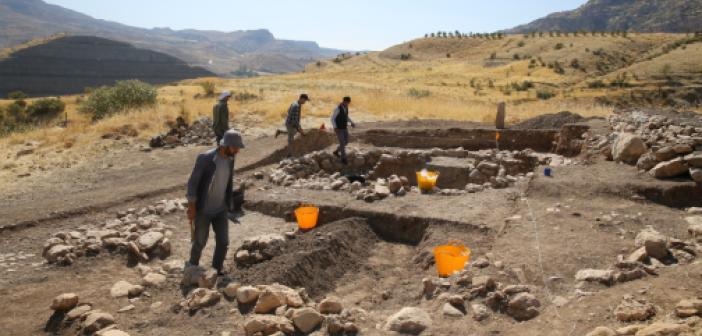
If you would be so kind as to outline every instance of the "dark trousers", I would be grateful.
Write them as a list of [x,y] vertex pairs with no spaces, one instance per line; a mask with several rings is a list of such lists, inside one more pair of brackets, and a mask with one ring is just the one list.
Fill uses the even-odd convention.
[[216,244],[212,263],[212,267],[221,271],[225,260],[229,243],[228,232],[228,224],[227,211],[223,211],[214,215],[208,215],[201,213],[197,214],[194,223],[195,227],[190,256],[190,265],[199,265],[199,261],[203,250],[207,243],[209,234],[210,224],[215,234]]
[[342,159],[346,159],[346,153],[345,149],[348,144],[349,140],[349,134],[348,129],[335,129],[335,130],[339,143],[337,150],[340,155]]

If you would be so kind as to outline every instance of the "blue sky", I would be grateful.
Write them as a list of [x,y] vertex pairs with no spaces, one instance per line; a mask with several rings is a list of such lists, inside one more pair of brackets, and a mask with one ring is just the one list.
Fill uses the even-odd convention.
[[197,1],[189,0],[45,0],[52,3],[87,14],[93,17],[145,28],[168,27],[175,29],[195,29],[227,31],[266,28],[279,38],[317,41],[321,46],[352,50],[379,50],[423,35],[428,32],[443,30],[469,32],[490,32],[528,22],[552,12],[573,9],[583,4],[587,0],[494,0],[490,1],[472,0],[361,0],[332,1],[326,0],[201,0]]

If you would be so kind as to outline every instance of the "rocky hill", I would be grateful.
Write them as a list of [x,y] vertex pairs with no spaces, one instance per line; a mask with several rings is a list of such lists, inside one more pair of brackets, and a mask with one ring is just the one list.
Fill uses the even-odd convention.
[[698,0],[591,0],[579,8],[571,11],[555,13],[527,24],[516,27],[507,32],[512,33],[519,33],[539,31],[561,31],[565,32],[588,31],[623,31],[646,32],[693,32],[702,30],[702,1]]
[[94,87],[113,84],[116,80],[137,79],[154,84],[162,84],[187,79],[214,75],[213,73],[202,68],[189,66],[181,60],[165,54],[135,47],[126,43],[96,37],[75,36],[55,39],[46,43],[19,50],[0,62],[0,96],[6,96],[8,92],[19,90],[34,96],[39,96],[81,93],[87,87]]
[[[333,57],[342,51],[332,49],[320,48],[315,42],[282,40],[277,40],[268,30],[238,31],[228,32],[189,30],[173,30],[166,28],[144,29],[98,19],[55,5],[48,4],[41,0],[0,0],[0,48],[9,48],[26,42],[33,39],[42,38],[59,33],[66,33],[70,35],[84,35],[97,36],[130,43],[138,47],[151,49],[175,56],[191,64],[203,66],[222,75],[229,75],[233,71],[243,68],[268,72],[285,72],[302,69],[304,64],[312,59]],[[249,62],[253,58],[257,62]]]

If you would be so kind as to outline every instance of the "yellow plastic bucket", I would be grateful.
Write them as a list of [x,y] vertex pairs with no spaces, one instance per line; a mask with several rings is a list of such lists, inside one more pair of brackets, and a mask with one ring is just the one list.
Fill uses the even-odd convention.
[[452,240],[446,245],[435,247],[433,251],[434,252],[435,262],[439,276],[444,277],[450,276],[459,271],[463,270],[465,266],[470,260],[471,251],[459,241]]
[[423,172],[418,172],[416,173],[418,184],[418,188],[423,191],[430,191],[436,186],[439,175],[439,172],[433,172],[425,171]]
[[303,230],[309,230],[315,228],[318,222],[319,208],[312,206],[301,206],[295,210],[295,214],[299,228]]

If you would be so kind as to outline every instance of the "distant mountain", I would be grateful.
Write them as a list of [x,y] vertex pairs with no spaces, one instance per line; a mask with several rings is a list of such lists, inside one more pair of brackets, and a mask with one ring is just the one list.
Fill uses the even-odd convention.
[[154,84],[160,84],[201,77],[214,76],[213,72],[197,67],[191,67],[181,60],[163,53],[133,47],[129,44],[96,37],[70,36],[52,40],[42,44],[21,49],[0,60],[0,97],[4,97],[10,92],[18,90],[33,96],[43,96],[82,93],[86,87],[95,87],[114,84],[117,80],[137,79]]
[[315,42],[278,40],[268,30],[238,31],[228,32],[189,30],[173,30],[166,28],[144,29],[98,19],[55,5],[48,4],[41,0],[0,0],[0,48],[7,48],[35,39],[61,33],[72,35],[91,35],[130,43],[138,47],[146,48],[166,53],[181,59],[191,64],[205,67],[222,75],[227,75],[242,68],[252,70],[277,73],[302,70],[305,64],[315,59],[333,57],[343,51],[321,48]]
[[587,31],[621,31],[644,32],[669,32],[678,33],[702,31],[702,0],[591,0],[577,9],[570,11],[555,13],[527,24],[516,27],[506,31],[510,33],[520,33],[542,31],[560,31],[564,32]]

